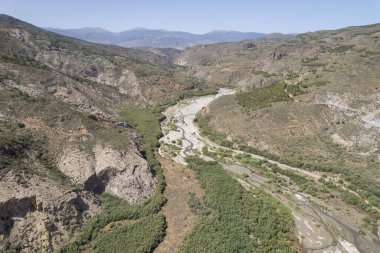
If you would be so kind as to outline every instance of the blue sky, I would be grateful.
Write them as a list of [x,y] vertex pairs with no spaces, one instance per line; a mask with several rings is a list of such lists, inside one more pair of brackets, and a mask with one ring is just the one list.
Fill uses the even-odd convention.
[[232,30],[262,32],[268,33],[272,32],[295,33],[325,29],[334,29],[354,25],[362,25],[376,23],[380,23],[380,0],[264,0],[260,1],[250,0],[184,0],[59,0],[0,0],[0,13],[7,14],[42,27],[70,28],[91,27],[101,27],[113,31],[121,31],[137,27],[154,28],[185,31],[196,33],[203,33],[213,30]]

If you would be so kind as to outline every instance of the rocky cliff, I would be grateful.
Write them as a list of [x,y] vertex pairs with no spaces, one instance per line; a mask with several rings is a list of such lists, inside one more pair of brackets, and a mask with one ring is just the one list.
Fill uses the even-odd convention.
[[19,185],[17,178],[21,176],[14,171],[10,171],[1,177],[0,210],[1,219],[0,228],[1,250],[5,250],[11,248],[23,252],[49,252],[54,248],[58,248],[73,237],[71,236],[79,231],[82,225],[101,211],[101,204],[91,192],[79,189],[62,189],[62,187],[52,180],[47,180],[36,175],[31,176],[23,175],[27,177],[28,183],[27,188]]
[[72,146],[66,147],[61,155],[58,159],[58,168],[66,175],[73,179],[73,181],[82,185],[88,190],[97,193],[107,192],[132,202],[140,201],[148,197],[154,192],[155,186],[148,163],[138,152],[137,150],[119,151],[109,146],[105,147],[98,143],[93,149],[91,155]]

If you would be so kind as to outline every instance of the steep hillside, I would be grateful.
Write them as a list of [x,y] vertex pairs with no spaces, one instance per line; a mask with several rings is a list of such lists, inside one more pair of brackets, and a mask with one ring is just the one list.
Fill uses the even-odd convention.
[[302,34],[281,39],[272,39],[268,38],[241,42],[197,46],[185,49],[176,59],[176,63],[191,68],[191,72],[200,77],[205,78],[216,83],[227,84],[247,89],[272,84],[285,79],[297,81],[297,79],[315,81],[317,71],[332,76],[337,76],[337,71],[342,72],[355,65],[359,61],[370,65],[370,59],[377,54],[378,35],[379,25],[372,25],[364,27],[354,27],[332,31],[324,31]]
[[[153,156],[159,132],[160,106],[170,103],[184,96],[211,92],[203,80],[186,75],[183,68],[176,68],[169,59],[156,53],[90,43],[47,32],[24,22],[5,15],[0,15],[0,206],[0,251],[11,249],[28,252],[53,251],[67,242],[95,216],[105,221],[104,226],[113,221],[127,219],[120,216],[132,211],[125,206],[129,203],[142,202],[159,207],[165,201],[161,195],[163,182]],[[108,198],[100,202],[98,194],[109,193],[119,198],[118,204],[112,207],[112,211],[118,210],[118,205],[124,205],[118,216],[103,218],[111,212],[107,208]],[[156,215],[160,208],[147,212],[141,207],[133,207],[134,212],[142,218],[154,214],[153,220],[161,225],[164,221],[160,215]],[[139,118],[143,114],[145,122],[151,122],[145,133]],[[158,241],[163,231],[158,230],[154,236]],[[97,227],[90,230],[97,233],[101,227]]]
[[[189,67],[191,72],[200,77],[206,78],[215,83],[227,84],[238,89],[249,92],[236,94],[236,96],[223,98],[210,107],[209,115],[213,118],[219,116],[225,123],[229,122],[225,109],[231,113],[231,121],[228,125],[215,122],[214,127],[228,131],[234,129],[239,133],[252,135],[251,143],[257,147],[277,152],[283,146],[283,152],[288,149],[289,140],[283,140],[283,145],[275,142],[271,146],[269,140],[291,138],[300,142],[309,135],[312,140],[319,134],[328,136],[320,136],[325,142],[329,140],[345,149],[355,149],[354,155],[358,155],[365,160],[379,161],[376,154],[378,148],[376,139],[379,131],[378,112],[380,49],[379,44],[380,24],[364,27],[356,27],[339,30],[304,34],[275,42],[267,41],[259,41],[229,44],[209,45],[185,50],[176,61]],[[321,149],[317,154],[326,158],[332,153],[328,150],[321,152]],[[241,116],[241,124],[236,124],[235,113]],[[290,147],[302,149],[301,145],[295,144]],[[292,150],[299,155],[301,150]],[[362,166],[358,159],[355,163]],[[284,130],[289,128],[290,134]],[[208,64],[203,64],[207,58]],[[313,157],[314,152],[308,152]],[[337,161],[335,156],[331,161]],[[308,141],[305,145],[310,146]],[[253,88],[264,87],[260,89]]]
[[[238,42],[197,46],[180,51],[175,49],[150,49],[145,51],[91,43],[52,33],[5,15],[0,15],[0,251],[33,252],[151,252],[168,248],[175,242],[175,248],[186,252],[203,251],[273,251],[290,252],[306,250],[337,250],[352,246],[364,251],[378,252],[380,229],[380,82],[380,24],[303,34],[290,37],[275,35],[260,39]],[[181,99],[215,93],[218,86],[227,86],[236,90],[221,89],[217,95],[176,103]],[[183,165],[172,172],[174,161],[187,164],[193,175],[185,177]],[[214,40],[231,38],[221,32],[209,34]],[[173,160],[162,169],[157,155]],[[185,185],[196,185],[200,194],[195,193]],[[88,30],[92,34],[100,33],[108,37],[106,31]],[[149,41],[153,38],[162,39],[160,34],[148,35]],[[161,126],[165,132],[160,149]],[[164,109],[168,119],[161,123]],[[180,204],[175,206],[179,196],[184,196]],[[171,184],[164,196],[165,183]],[[188,211],[181,211],[186,201]],[[176,183],[175,175],[182,177]]]
[[338,183],[340,191],[337,196],[368,215],[376,232],[380,215],[379,211],[380,195],[379,189],[380,179],[380,118],[379,114],[380,82],[380,24],[361,27],[354,27],[333,31],[324,31],[304,34],[274,42],[269,40],[204,46],[186,49],[176,61],[188,67],[191,73],[214,82],[227,84],[239,90],[237,94],[220,98],[202,111],[198,118],[198,122],[204,133],[218,143],[250,152],[306,170],[319,171],[332,176],[332,181]]
[[260,38],[266,34],[253,32],[221,31],[214,31],[204,34],[194,34],[185,32],[175,31],[158,30],[139,28],[116,33],[99,28],[62,29],[52,28],[45,28],[46,30],[60,34],[92,42],[107,44],[111,44],[125,47],[144,48],[174,48],[181,49],[199,44],[206,44],[237,41]]

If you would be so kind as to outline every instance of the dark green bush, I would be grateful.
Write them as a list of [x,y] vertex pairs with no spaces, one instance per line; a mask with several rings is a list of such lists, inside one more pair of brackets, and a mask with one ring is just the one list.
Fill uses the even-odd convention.
[[145,253],[152,252],[163,239],[165,235],[166,226],[165,217],[161,214],[154,214],[143,218],[137,222],[132,224],[114,228],[109,232],[100,234],[92,247],[94,253],[108,252],[139,253],[137,252]]
[[194,230],[190,233],[186,239],[183,247],[179,252],[216,252],[220,253],[229,252],[293,252],[291,231],[294,224],[290,212],[277,201],[265,193],[259,190],[245,191],[238,182],[234,179],[216,162],[206,162],[197,158],[192,157],[187,159],[188,164],[196,173],[201,184],[205,191],[204,204],[213,211],[209,216],[202,216]]
[[241,92],[236,94],[236,99],[239,105],[250,110],[257,110],[262,108],[269,107],[275,102],[287,101],[291,100],[286,90],[286,84],[277,84],[260,88],[255,89],[250,92]]

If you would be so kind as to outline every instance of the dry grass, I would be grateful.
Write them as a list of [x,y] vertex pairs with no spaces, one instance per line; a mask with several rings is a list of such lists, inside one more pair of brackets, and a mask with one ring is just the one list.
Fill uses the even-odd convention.
[[167,202],[162,211],[166,218],[167,224],[166,236],[163,242],[156,248],[155,252],[158,253],[177,252],[182,245],[184,239],[188,232],[190,232],[196,223],[197,217],[190,209],[188,205],[189,193],[194,192],[200,199],[204,194],[203,190],[196,179],[195,174],[193,171],[181,165],[169,160],[163,159],[161,161],[167,185],[164,195],[167,199]]

